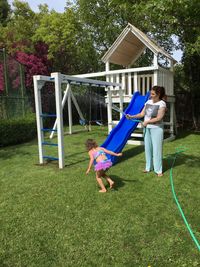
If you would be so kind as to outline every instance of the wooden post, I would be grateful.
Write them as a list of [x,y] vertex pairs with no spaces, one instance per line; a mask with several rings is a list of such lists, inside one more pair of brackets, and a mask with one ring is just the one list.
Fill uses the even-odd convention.
[[131,73],[128,73],[128,95],[131,96],[132,94],[132,78]]
[[70,91],[68,95],[68,115],[69,129],[69,134],[72,134],[72,112],[71,97],[71,88]]
[[20,86],[21,90],[22,104],[22,108],[23,118],[25,115],[25,101],[24,97],[25,98],[24,94],[25,90],[24,83],[24,76],[23,67],[19,62],[20,77]]
[[112,129],[112,97],[110,87],[106,88],[108,89],[107,91],[108,101],[107,106],[108,122],[108,133],[110,133]]
[[61,85],[62,81],[61,80],[61,74],[59,73],[54,73],[50,75],[55,79],[55,90],[56,106],[57,124],[57,129],[58,147],[58,152],[59,164],[59,168],[64,168],[64,146],[63,127],[63,119],[62,104],[62,100]]
[[[108,88],[107,86],[107,101],[108,99],[107,108],[108,124],[108,135],[111,132],[112,128],[112,93],[109,86]],[[110,71],[110,64],[108,60],[105,65],[106,72]],[[110,80],[109,81],[109,77],[110,76],[106,75],[106,81],[109,82]]]
[[138,79],[137,72],[134,72],[134,92],[137,92],[138,90]]
[[173,137],[174,135],[174,102],[170,102],[170,136]]
[[[154,70],[154,80],[152,86],[157,85],[158,85],[158,70]],[[156,67],[157,69],[158,65],[158,55],[156,54],[154,54],[153,64],[155,68]]]
[[36,120],[37,124],[37,129],[38,143],[39,159],[39,163],[42,164],[44,163],[44,158],[43,160],[44,153],[42,144],[44,141],[44,135],[41,129],[43,128],[43,121],[41,116],[42,112],[41,99],[41,90],[44,84],[44,82],[40,81],[38,81],[38,76],[33,76],[34,89],[35,103]]

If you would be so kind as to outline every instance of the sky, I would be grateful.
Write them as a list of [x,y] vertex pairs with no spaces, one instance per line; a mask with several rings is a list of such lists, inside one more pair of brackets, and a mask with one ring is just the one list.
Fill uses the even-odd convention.
[[[39,11],[38,9],[38,5],[43,4],[47,4],[50,10],[53,9],[56,11],[61,13],[65,11],[64,10],[66,4],[66,0],[25,0],[23,1],[28,3],[31,9],[35,12]],[[174,57],[175,61],[176,59],[179,63],[180,61],[182,56],[182,52],[181,50],[177,50],[176,52],[175,50],[172,56]],[[13,1],[12,0],[8,0],[9,4],[12,4]]]
[[[24,0],[25,1],[21,0],[23,2],[27,2],[32,10],[35,12],[39,11],[38,10],[38,5],[42,4],[46,4],[48,5],[50,10],[53,9],[58,12],[64,12],[64,9],[66,4],[66,0]],[[8,0],[9,4],[12,4],[13,1],[12,0]]]

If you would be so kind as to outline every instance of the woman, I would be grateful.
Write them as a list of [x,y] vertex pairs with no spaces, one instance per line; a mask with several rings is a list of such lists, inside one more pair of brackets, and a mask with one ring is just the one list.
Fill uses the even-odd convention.
[[134,119],[144,118],[143,126],[146,127],[145,132],[144,139],[145,149],[146,167],[144,172],[147,173],[154,169],[155,173],[159,176],[163,176],[162,163],[162,157],[163,135],[163,118],[165,114],[166,108],[166,103],[162,100],[166,98],[165,91],[164,87],[158,86],[154,86],[151,90],[150,99],[146,102],[145,106],[141,112],[135,115],[126,114],[127,119],[136,118]]

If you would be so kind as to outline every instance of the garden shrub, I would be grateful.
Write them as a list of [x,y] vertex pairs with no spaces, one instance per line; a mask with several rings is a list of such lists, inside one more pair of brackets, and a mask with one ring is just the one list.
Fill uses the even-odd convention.
[[37,129],[36,122],[35,114],[30,113],[23,117],[11,119],[7,119],[7,120],[4,119],[0,121],[0,146],[5,146],[19,144],[24,142],[29,141],[35,138],[37,133]]

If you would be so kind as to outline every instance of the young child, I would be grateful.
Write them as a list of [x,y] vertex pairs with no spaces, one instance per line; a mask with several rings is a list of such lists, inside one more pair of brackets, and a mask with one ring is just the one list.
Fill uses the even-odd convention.
[[108,150],[102,147],[98,147],[98,146],[95,140],[91,139],[88,139],[85,144],[90,158],[89,164],[86,173],[87,174],[89,173],[92,166],[94,163],[94,169],[96,173],[96,178],[97,182],[101,189],[99,192],[103,193],[107,191],[102,180],[102,177],[106,179],[109,184],[111,189],[112,189],[114,185],[114,181],[108,176],[107,177],[106,172],[112,165],[112,164],[111,160],[107,158],[106,153],[115,156],[122,156],[122,153],[116,153]]

